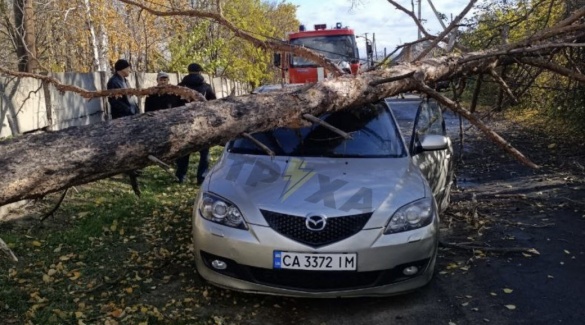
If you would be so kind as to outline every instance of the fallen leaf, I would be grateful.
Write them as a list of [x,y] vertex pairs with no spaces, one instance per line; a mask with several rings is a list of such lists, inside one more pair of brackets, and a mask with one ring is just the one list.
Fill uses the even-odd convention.
[[513,292],[513,289],[505,288],[503,290],[504,293],[509,294]]
[[43,274],[42,278],[43,282],[48,283],[52,282],[53,280],[49,275],[45,274]]
[[82,218],[88,215],[90,213],[88,212],[80,212],[76,215],[81,218]]
[[540,255],[539,251],[535,250],[537,249],[532,248],[528,250],[529,253],[537,255]]
[[510,310],[515,310],[516,308],[516,306],[514,305],[505,305],[506,308]]
[[32,244],[33,246],[38,247],[42,246],[42,243],[38,241],[33,241]]
[[552,149],[556,147],[556,143],[551,143],[553,144],[549,144],[548,147],[550,149]]
[[564,250],[564,252],[565,254],[570,255],[571,254],[570,251],[566,250]]
[[118,318],[122,316],[123,312],[123,310],[118,308],[109,313],[112,316],[116,318]]
[[73,275],[68,278],[73,281],[74,281],[78,279],[81,275],[82,274],[78,271],[73,271],[75,272],[69,273]]
[[110,227],[110,229],[113,233],[113,231],[116,231],[118,223],[117,218],[116,221],[115,219]]
[[490,292],[490,295],[493,296],[497,296],[497,294],[493,292]]

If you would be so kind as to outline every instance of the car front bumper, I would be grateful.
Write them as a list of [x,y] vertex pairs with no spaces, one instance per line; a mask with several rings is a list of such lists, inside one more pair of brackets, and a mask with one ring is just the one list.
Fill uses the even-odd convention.
[[[246,292],[290,296],[323,298],[391,295],[410,291],[426,285],[432,277],[437,253],[438,233],[437,218],[430,225],[420,229],[391,235],[383,235],[381,228],[365,229],[350,237],[327,246],[316,248],[302,244],[282,236],[269,227],[254,225],[249,225],[249,231],[222,226],[195,215],[193,219],[193,233],[195,260],[198,273],[210,283],[223,288]],[[273,256],[275,250],[292,252],[313,253],[357,253],[357,271],[318,271],[273,269]],[[403,269],[410,266],[415,266],[419,269],[416,274],[409,276],[403,275]],[[225,263],[226,269],[218,269],[211,266],[214,259]]]

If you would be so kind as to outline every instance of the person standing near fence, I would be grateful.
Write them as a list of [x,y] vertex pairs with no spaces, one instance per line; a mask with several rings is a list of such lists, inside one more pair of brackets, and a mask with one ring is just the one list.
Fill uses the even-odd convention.
[[[145,112],[149,112],[180,106],[180,97],[172,94],[163,93],[165,94],[155,94],[147,96],[145,100]],[[157,86],[165,86],[169,84],[169,75],[164,72],[159,72],[157,75]]]
[[[110,106],[110,111],[112,119],[135,115],[139,112],[137,101],[135,96],[123,95],[122,96],[108,97],[108,101]],[[127,78],[132,71],[131,63],[124,59],[119,59],[114,66],[115,72],[112,77],[108,80],[107,87],[108,90],[119,89],[130,89]]]
[[[216,100],[216,95],[211,86],[207,83],[206,83],[202,74],[203,71],[202,66],[196,63],[191,63],[188,67],[189,74],[183,78],[179,85],[195,90],[202,94],[207,100]],[[207,172],[209,165],[209,148],[205,148],[199,151],[200,156],[199,164],[197,170],[197,185],[201,185]],[[176,175],[180,183],[184,183],[187,172],[189,163],[189,155],[187,155],[176,160],[177,168]]]
[[[125,95],[120,96],[114,96],[108,97],[109,106],[112,119],[120,118],[137,114],[139,111],[137,101],[135,96]],[[115,71],[112,77],[108,80],[107,87],[108,90],[119,89],[130,89],[127,78],[132,71],[131,63],[124,59],[120,59],[114,63],[114,69]],[[131,170],[126,172],[130,179],[131,185],[136,195],[140,197],[141,193],[138,184],[137,177],[141,174],[141,170]]]

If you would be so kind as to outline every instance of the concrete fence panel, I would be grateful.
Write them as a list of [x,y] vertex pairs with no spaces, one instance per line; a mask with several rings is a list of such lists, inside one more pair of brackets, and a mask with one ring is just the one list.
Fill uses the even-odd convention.
[[[52,86],[33,78],[1,77],[0,82],[0,137],[7,137],[42,129],[58,130],[69,127],[87,125],[109,119],[109,111],[106,97],[87,100],[72,92],[61,93]],[[94,91],[105,89],[111,74],[102,72],[93,73],[51,73],[50,75],[62,83],[73,85],[87,90]],[[204,74],[204,78],[213,88],[218,98],[234,95],[242,95],[249,92],[247,85],[219,77],[213,78]],[[156,73],[133,73],[128,78],[130,87],[141,89],[156,86]],[[186,74],[174,73],[169,73],[170,84],[177,85]],[[139,99],[140,111],[144,111],[144,97]]]
[[[52,129],[57,130],[73,126],[86,125],[102,121],[104,120],[105,106],[106,99],[102,98],[95,98],[88,100],[72,92],[61,93],[51,86],[46,86],[50,95],[50,99],[46,104],[52,114],[50,118]],[[101,89],[101,77],[100,73],[53,73],[52,76],[64,84],[71,84],[90,91],[96,91]]]
[[0,96],[1,100],[0,115],[0,125],[2,129],[0,132],[3,136],[8,136],[21,134],[44,128],[48,126],[47,115],[45,104],[46,100],[42,82],[33,78],[0,78]]

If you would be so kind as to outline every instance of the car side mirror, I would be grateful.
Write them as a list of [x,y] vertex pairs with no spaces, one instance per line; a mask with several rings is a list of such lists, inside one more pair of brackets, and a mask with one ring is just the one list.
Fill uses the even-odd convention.
[[449,144],[448,139],[446,136],[440,135],[425,135],[420,144],[420,151],[429,151],[444,150],[448,148]]

